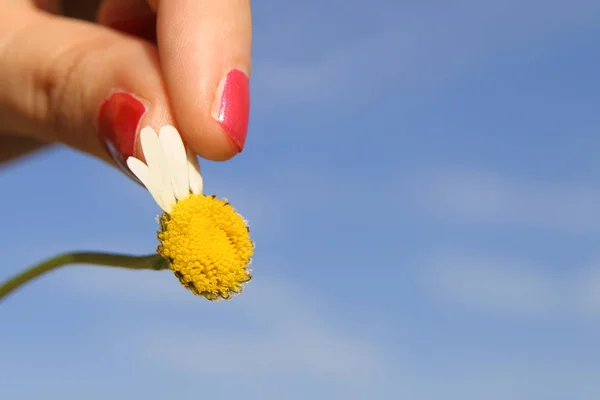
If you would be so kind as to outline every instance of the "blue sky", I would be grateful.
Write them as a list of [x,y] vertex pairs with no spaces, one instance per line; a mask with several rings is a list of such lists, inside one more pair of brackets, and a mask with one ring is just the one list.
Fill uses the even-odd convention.
[[[13,399],[166,399],[170,398],[325,399],[597,399],[600,392],[600,349],[600,256],[597,239],[600,228],[600,73],[600,5],[597,1],[461,0],[453,1],[254,1],[254,66],[251,122],[247,149],[230,163],[202,163],[207,191],[230,199],[251,224],[257,246],[253,280],[242,295],[229,302],[209,303],[186,292],[171,274],[74,267],[44,277],[9,298],[0,308],[0,372],[3,396]],[[154,218],[159,210],[147,193],[107,166],[66,149],[58,149],[0,172],[3,214],[1,279],[57,252],[86,249],[138,253],[152,252],[156,245]]]

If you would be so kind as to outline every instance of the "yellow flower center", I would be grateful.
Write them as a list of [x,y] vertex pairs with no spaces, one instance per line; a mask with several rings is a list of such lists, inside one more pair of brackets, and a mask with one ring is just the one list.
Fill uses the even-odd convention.
[[229,203],[214,196],[192,195],[176,203],[171,213],[163,213],[160,219],[161,230],[157,233],[160,244],[156,252],[169,261],[169,266],[183,285],[197,295],[201,295],[210,300],[227,299],[233,295],[241,292],[245,283],[251,279],[249,266],[254,249],[247,224]]

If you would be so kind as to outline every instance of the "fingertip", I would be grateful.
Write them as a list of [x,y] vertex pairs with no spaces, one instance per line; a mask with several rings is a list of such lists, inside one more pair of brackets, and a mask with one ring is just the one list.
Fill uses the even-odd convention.
[[[248,75],[240,69],[234,68],[222,78],[216,90],[209,118],[200,121],[200,125],[205,125],[204,129],[197,131],[185,130],[181,133],[191,149],[204,158],[215,161],[223,161],[228,160],[243,151],[246,141],[249,119],[250,102],[249,83]],[[186,120],[190,126],[199,122]]]
[[195,153],[201,157],[213,161],[226,161],[234,157],[241,151],[238,147],[227,135],[220,124],[215,121],[208,121],[207,127],[208,129],[201,133],[195,132],[191,132],[183,130],[180,132],[186,145]]

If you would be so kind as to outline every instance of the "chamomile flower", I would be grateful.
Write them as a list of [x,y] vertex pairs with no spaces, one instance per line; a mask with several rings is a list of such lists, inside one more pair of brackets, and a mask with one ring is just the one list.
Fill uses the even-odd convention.
[[127,164],[130,170],[148,190],[163,212],[158,218],[160,226],[157,237],[160,243],[156,251],[168,262],[169,267],[175,274],[183,285],[194,293],[210,300],[226,299],[241,292],[245,283],[251,279],[249,266],[254,249],[254,244],[251,240],[247,223],[226,200],[203,194],[203,181],[197,157],[185,147],[177,130],[172,126],[162,126],[158,134],[150,127],[143,128],[140,133],[140,140],[146,164],[135,157],[128,157]]

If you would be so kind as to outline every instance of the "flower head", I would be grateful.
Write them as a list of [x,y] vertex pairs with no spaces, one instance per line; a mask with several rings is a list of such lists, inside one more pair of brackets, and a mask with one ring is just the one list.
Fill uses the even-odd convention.
[[150,127],[143,128],[140,133],[140,139],[146,163],[132,157],[128,158],[127,165],[147,189],[164,212],[159,218],[160,226],[158,233],[159,245],[157,251],[165,260],[183,285],[197,295],[201,295],[210,300],[227,299],[233,295],[241,292],[245,283],[251,279],[249,267],[255,244],[251,240],[247,223],[226,200],[202,194],[203,182],[197,157],[185,147],[177,130],[172,126],[163,126],[158,134]]

